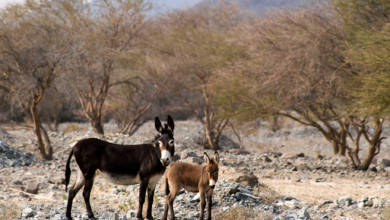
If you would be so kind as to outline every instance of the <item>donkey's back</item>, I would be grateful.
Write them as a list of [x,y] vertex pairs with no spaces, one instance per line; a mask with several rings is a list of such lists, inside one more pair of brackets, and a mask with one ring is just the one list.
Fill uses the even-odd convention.
[[124,174],[132,174],[136,175],[139,170],[143,160],[149,160],[158,162],[158,158],[154,154],[150,153],[154,150],[152,144],[126,145],[122,145],[106,142],[106,141],[94,138],[88,138],[79,141],[73,148],[73,153],[81,171],[86,172],[89,170],[99,170],[105,172]]

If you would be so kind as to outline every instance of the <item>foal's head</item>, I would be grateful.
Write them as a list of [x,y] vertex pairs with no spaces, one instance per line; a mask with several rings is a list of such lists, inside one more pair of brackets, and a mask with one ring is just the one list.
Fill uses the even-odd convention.
[[158,150],[161,163],[165,166],[168,166],[171,161],[174,154],[175,149],[174,148],[174,139],[173,135],[174,127],[174,122],[171,116],[168,115],[167,122],[163,126],[160,121],[158,117],[155,118],[155,127],[156,129],[159,133],[156,138],[155,141],[155,145],[160,150]]
[[204,159],[207,164],[205,170],[208,176],[209,182],[209,186],[212,188],[214,188],[216,183],[218,179],[218,171],[219,155],[217,151],[215,151],[215,154],[213,158],[210,158],[206,152],[204,152]]

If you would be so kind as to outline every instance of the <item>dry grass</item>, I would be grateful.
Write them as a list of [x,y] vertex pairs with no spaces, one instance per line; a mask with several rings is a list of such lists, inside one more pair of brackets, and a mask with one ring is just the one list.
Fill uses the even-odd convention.
[[0,203],[0,219],[9,220],[13,219],[17,219],[17,216],[18,218],[21,211],[15,204],[9,203]]
[[271,220],[272,218],[273,217],[262,213],[257,212],[254,210],[249,208],[239,207],[229,208],[226,212],[224,212],[214,218],[217,220],[239,220],[237,219],[244,220],[256,220],[260,219],[265,220]]
[[256,194],[260,196],[263,202],[270,204],[272,203],[280,197],[280,194],[266,185],[261,183],[259,183],[259,185],[254,189],[256,193]]
[[84,127],[81,127],[80,125],[76,123],[71,123],[69,124],[64,128],[64,132],[67,133],[77,131],[85,131],[88,129]]
[[385,206],[387,207],[383,210],[382,215],[383,213],[383,218],[386,220],[390,220],[390,206]]

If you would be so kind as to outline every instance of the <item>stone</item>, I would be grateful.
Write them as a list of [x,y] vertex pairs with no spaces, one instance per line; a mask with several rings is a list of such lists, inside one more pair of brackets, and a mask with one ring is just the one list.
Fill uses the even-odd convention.
[[22,217],[26,218],[30,218],[35,216],[37,214],[36,211],[35,211],[31,208],[29,207],[27,207],[23,209],[22,212]]
[[191,202],[199,202],[200,200],[200,195],[198,192],[191,200]]
[[369,200],[365,202],[364,205],[366,207],[373,207],[373,204],[374,206],[373,200]]
[[269,163],[273,161],[267,156],[264,156],[263,159],[264,161]]
[[321,220],[329,220],[331,218],[327,215],[323,215],[321,218]]
[[102,215],[102,219],[113,220],[119,220],[119,217],[117,213],[107,212],[109,213],[105,213]]
[[241,184],[242,185],[253,187],[259,184],[258,177],[252,174],[248,174],[250,175],[245,175],[239,176],[236,180],[236,182]]
[[320,177],[318,178],[317,179],[316,177],[315,182],[326,182],[326,178]]
[[351,197],[347,196],[345,197],[343,197],[338,200],[337,199],[337,203],[339,206],[340,207],[353,205],[352,204],[353,201]]
[[198,164],[202,164],[203,162],[203,158],[195,157],[193,157],[192,160],[192,162]]
[[307,210],[306,208],[303,208],[301,209],[297,212],[298,218],[302,219],[307,220],[311,219],[310,215]]
[[39,183],[33,182],[28,182],[25,189],[25,192],[32,194],[37,194],[39,189]]
[[390,159],[382,159],[381,164],[382,162],[382,166],[385,167],[383,168],[390,167]]
[[131,209],[132,210],[128,210],[125,216],[126,216],[127,219],[134,219],[136,216],[137,211],[136,213],[136,211]]

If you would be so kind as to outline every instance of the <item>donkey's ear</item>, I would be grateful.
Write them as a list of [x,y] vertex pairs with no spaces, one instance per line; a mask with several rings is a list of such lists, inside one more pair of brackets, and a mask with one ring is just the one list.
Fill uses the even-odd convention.
[[214,156],[214,158],[215,162],[218,163],[219,163],[219,158],[220,160],[219,154],[216,150]]
[[172,132],[174,129],[174,123],[173,119],[169,114],[167,118],[168,127]]
[[205,151],[204,153],[204,161],[205,163],[209,163],[210,161],[210,159],[207,153]]
[[157,131],[161,133],[163,128],[162,129],[162,125],[160,119],[157,117],[155,117],[155,127]]

